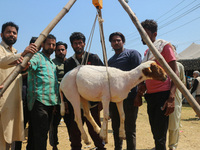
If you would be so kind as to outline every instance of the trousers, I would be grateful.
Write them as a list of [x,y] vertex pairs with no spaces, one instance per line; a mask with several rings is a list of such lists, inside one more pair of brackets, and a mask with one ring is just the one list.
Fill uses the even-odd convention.
[[33,131],[31,135],[28,136],[28,144],[27,149],[30,150],[46,150],[47,142],[47,135],[50,127],[50,123],[52,118],[53,107],[55,106],[47,106],[36,100],[34,104],[33,108],[30,113],[30,126],[32,131]]
[[161,109],[168,98],[169,96],[169,91],[163,91],[165,92],[161,92],[149,94],[145,94],[145,98],[147,102],[147,112],[149,117],[149,121],[150,123],[151,129],[155,143],[155,149],[158,150],[166,150],[166,133],[167,135],[169,117],[164,115],[165,113],[165,109],[163,112]]
[[175,99],[175,105],[174,112],[169,115],[169,125],[168,129],[169,133],[169,143],[168,147],[172,149],[173,149],[177,148],[179,139],[179,131],[181,116],[182,100],[182,93],[177,89],[176,88]]
[[[133,99],[126,99],[123,101],[123,105],[125,116],[125,132],[126,136],[127,150],[136,150],[136,122],[138,111],[138,107],[134,107],[133,103]],[[110,105],[110,115],[112,123],[113,134],[114,138],[115,150],[122,150],[122,146],[123,142],[119,137],[119,133],[120,119],[118,111],[116,104],[111,102]]]

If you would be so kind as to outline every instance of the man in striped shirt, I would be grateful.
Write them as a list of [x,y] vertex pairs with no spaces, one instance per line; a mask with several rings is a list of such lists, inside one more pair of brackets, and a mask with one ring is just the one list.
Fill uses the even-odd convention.
[[49,130],[53,110],[54,106],[59,104],[60,103],[58,97],[58,83],[56,73],[56,67],[52,60],[50,59],[50,55],[55,51],[56,45],[56,39],[54,35],[49,34],[46,39],[42,44],[43,50],[42,48],[42,52],[38,52],[34,55],[30,61],[31,64],[28,70],[28,86],[29,84],[28,91],[28,108],[30,112],[31,110],[30,117],[30,125],[32,129],[33,132],[29,140],[28,144],[27,149],[36,150],[46,150],[47,140],[47,134]]

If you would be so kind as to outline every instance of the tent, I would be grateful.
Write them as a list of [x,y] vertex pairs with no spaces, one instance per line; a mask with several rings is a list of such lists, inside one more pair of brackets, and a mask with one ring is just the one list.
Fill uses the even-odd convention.
[[192,76],[192,74],[194,70],[199,70],[200,72],[200,44],[197,44],[193,43],[183,51],[182,52],[178,54],[179,59],[178,61],[183,64],[183,65],[185,69],[186,75],[191,76]]
[[200,58],[200,44],[197,44],[193,43],[183,51],[177,55],[179,55],[179,58],[180,60],[185,59],[196,59]]

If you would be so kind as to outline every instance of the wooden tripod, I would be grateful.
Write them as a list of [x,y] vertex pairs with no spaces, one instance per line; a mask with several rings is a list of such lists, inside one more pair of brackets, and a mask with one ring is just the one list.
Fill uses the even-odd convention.
[[[139,32],[142,38],[150,49],[154,55],[155,57],[162,66],[167,73],[173,81],[174,83],[177,87],[182,93],[194,110],[198,115],[200,118],[200,107],[196,101],[184,85],[173,71],[166,62],[162,56],[154,46],[144,30],[136,16],[128,5],[125,1],[126,0],[118,0],[122,6],[128,14]],[[43,31],[38,38],[35,43],[37,45],[37,49],[38,48],[47,36],[56,25],[64,16],[70,9],[72,6],[76,1],[77,0],[69,0],[69,1],[66,5],[61,11],[50,23]],[[18,75],[27,64],[33,55],[33,54],[28,53],[24,58],[23,63],[19,64],[7,78],[6,80],[0,84],[5,86],[0,90],[0,97],[12,82]],[[102,45],[102,47],[105,47],[105,44],[103,44]],[[106,41],[102,41],[102,42],[103,43]]]

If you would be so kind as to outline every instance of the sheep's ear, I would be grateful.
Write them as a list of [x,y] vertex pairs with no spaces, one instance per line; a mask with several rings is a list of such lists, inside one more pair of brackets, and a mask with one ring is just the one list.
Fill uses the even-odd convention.
[[152,72],[152,71],[149,66],[148,68],[144,68],[142,71],[145,76],[149,76]]
[[150,69],[153,71],[151,72],[156,71],[157,71],[159,67],[156,63],[152,63],[150,66]]

